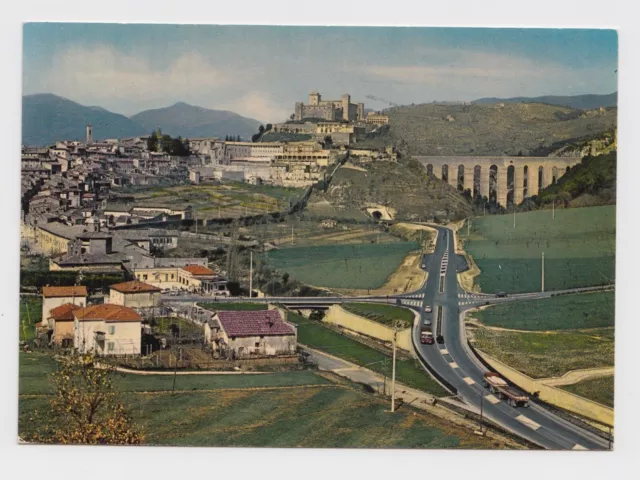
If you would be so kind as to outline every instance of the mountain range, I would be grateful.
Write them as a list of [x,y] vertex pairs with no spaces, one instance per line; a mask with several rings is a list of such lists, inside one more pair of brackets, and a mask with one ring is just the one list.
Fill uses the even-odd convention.
[[103,108],[94,106],[85,106],[62,97],[51,94],[35,94],[22,96],[22,144],[32,146],[44,146],[63,140],[84,140],[86,124],[91,124],[93,128],[93,139],[98,140],[145,135],[158,128],[164,133],[185,138],[206,137],[219,137],[223,138],[227,135],[239,135],[245,139],[257,132],[260,122],[229,111],[208,109],[180,102],[167,107],[143,111],[130,117],[111,112]]
[[471,102],[477,104],[517,103],[542,103],[557,106],[567,107],[575,109],[587,110],[602,107],[617,107],[617,92],[603,95],[590,94],[571,96],[550,96],[528,97],[496,98],[497,97],[483,98]]

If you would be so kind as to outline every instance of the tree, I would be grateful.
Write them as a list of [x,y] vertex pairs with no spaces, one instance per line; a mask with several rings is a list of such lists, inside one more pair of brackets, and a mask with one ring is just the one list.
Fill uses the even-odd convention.
[[94,357],[89,354],[75,355],[63,357],[57,370],[49,377],[56,391],[50,402],[50,409],[46,411],[52,423],[44,426],[41,432],[29,436],[28,440],[40,443],[78,444],[94,445],[98,444],[129,445],[141,444],[144,439],[142,432],[132,422],[112,383],[113,369],[96,366]]
[[287,285],[288,281],[290,277],[289,273],[287,272],[286,272],[282,274],[282,280],[284,285]]
[[260,125],[258,131],[259,129],[259,133],[261,134],[265,131],[265,127],[262,125]]
[[149,152],[157,152],[158,150],[158,138],[159,138],[158,134],[155,130],[149,137],[147,140],[147,148]]

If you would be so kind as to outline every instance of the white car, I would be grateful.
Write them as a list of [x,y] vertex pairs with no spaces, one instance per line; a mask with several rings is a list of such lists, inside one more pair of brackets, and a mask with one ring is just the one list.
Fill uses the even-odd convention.
[[426,305],[425,308],[425,312],[427,313],[431,313],[432,311],[432,309],[430,305]]

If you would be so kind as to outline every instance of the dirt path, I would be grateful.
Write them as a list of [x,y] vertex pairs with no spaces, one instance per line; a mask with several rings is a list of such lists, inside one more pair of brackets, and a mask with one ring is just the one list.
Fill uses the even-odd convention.
[[553,377],[538,379],[539,382],[549,386],[561,386],[574,384],[586,380],[615,375],[614,374],[614,366],[609,367],[603,367],[587,369],[583,369],[570,371],[560,377]]

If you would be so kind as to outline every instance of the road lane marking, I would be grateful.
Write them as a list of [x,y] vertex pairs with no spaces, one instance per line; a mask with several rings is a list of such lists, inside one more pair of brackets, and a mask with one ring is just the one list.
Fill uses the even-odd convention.
[[456,362],[451,362],[449,363],[450,367],[454,369],[459,368]]
[[519,415],[515,420],[519,421],[530,428],[535,431],[536,430],[541,426],[529,418],[523,415]]
[[447,349],[440,349],[440,353],[444,355],[444,354],[448,354],[449,353]]
[[579,444],[575,444],[572,450],[588,450],[587,448]]
[[498,398],[491,394],[489,394],[485,396],[485,399],[490,403],[494,405],[500,402],[500,401]]
[[472,385],[476,383],[475,382],[472,378],[468,377],[464,377],[463,379],[468,385]]

